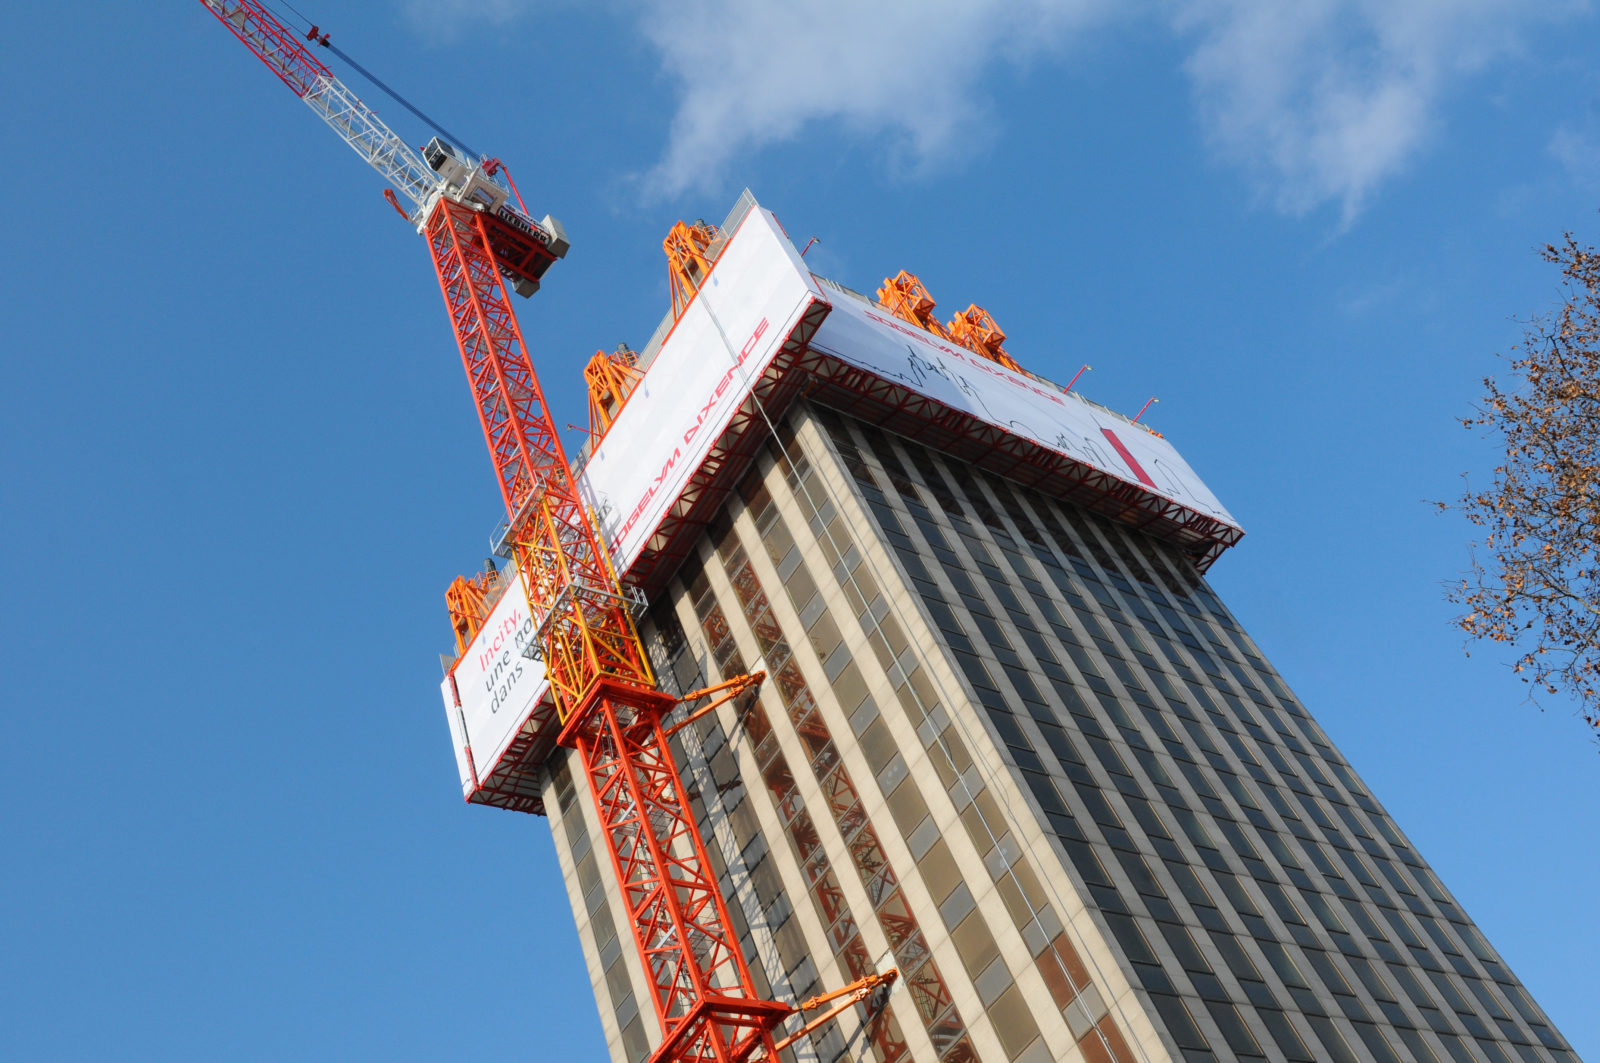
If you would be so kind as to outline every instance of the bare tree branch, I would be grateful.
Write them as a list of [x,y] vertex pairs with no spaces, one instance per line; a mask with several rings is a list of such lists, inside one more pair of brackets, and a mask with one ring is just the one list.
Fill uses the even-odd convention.
[[1463,425],[1501,439],[1506,454],[1487,491],[1466,490],[1452,506],[1484,534],[1469,556],[1469,573],[1449,591],[1449,598],[1464,610],[1455,623],[1473,640],[1504,645],[1518,652],[1512,670],[1541,693],[1571,695],[1585,721],[1600,735],[1600,467],[1600,252],[1582,245],[1569,233],[1559,245],[1546,245],[1542,257],[1562,270],[1564,299],[1558,311],[1530,322],[1523,341],[1508,359],[1512,382],[1506,387],[1487,377],[1484,398]]

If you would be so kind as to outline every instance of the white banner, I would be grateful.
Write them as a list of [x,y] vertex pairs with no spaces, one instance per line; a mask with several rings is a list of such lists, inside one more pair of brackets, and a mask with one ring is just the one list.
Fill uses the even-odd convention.
[[832,310],[812,340],[811,347],[1010,432],[1237,528],[1238,524],[1169,442],[1076,396],[1013,371],[896,318],[888,311],[842,294],[831,295]]
[[643,379],[599,445],[592,452],[577,481],[581,494],[596,515],[618,571],[627,571],[778,350],[811,300],[824,297],[771,213],[752,208],[726,246],[707,281],[666,339]]
[[508,566],[505,577],[512,582],[454,669],[453,677],[444,678],[442,690],[464,794],[469,794],[475,789],[474,768],[479,782],[487,778],[495,764],[547,689],[543,665],[522,655],[533,635],[533,623],[523,585],[513,566]]

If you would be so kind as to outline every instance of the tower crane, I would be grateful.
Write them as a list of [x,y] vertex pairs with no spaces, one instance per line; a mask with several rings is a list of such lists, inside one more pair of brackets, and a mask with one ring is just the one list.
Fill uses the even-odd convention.
[[[662,1034],[651,1063],[776,1063],[779,1050],[857,1001],[867,1001],[895,979],[892,969],[800,1005],[800,1011],[840,1002],[779,1042],[773,1032],[797,1008],[759,995],[741,953],[663,730],[663,719],[680,701],[659,690],[633,620],[633,599],[624,591],[579,494],[511,305],[510,293],[531,297],[551,264],[569,249],[565,231],[551,216],[533,219],[498,159],[473,159],[437,136],[419,152],[393,131],[306,47],[328,44],[315,28],[302,40],[258,0],[201,0],[202,4],[330,127],[390,183],[384,196],[426,239],[509,519],[509,543],[536,623],[536,649],[544,663],[555,708],[548,738],[579,753],[652,995]],[[470,614],[473,595],[462,593],[451,611]]]

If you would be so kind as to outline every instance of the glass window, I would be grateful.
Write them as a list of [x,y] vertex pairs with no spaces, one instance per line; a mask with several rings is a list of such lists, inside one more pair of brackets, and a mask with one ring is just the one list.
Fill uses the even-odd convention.
[[1209,1045],[1194,1022],[1184,1002],[1178,996],[1161,993],[1151,993],[1150,997],[1168,1032],[1181,1050],[1209,1050]]
[[1230,1003],[1208,1000],[1206,1006],[1228,1045],[1236,1057],[1245,1058],[1265,1058],[1265,1055],[1241,1017],[1236,1007]]
[[1264,1008],[1257,1011],[1273,1040],[1291,1063],[1316,1063],[1316,1059],[1309,1051],[1291,1022],[1283,1012]]
[[981,913],[973,910],[963,918],[951,933],[951,940],[969,973],[973,977],[985,970],[999,955],[999,949]]

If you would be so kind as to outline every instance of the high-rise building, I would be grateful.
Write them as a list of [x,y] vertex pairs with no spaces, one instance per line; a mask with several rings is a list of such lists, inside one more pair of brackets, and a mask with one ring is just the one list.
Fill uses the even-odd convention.
[[[678,730],[671,740],[756,987],[791,1002],[894,965],[901,977],[886,999],[856,1009],[790,1049],[797,1060],[1044,1061],[1288,1060],[1576,1063],[1566,1042],[1206,583],[1203,573],[1243,533],[1168,443],[1118,415],[895,316],[875,302],[811,275],[772,217],[745,201],[729,221],[697,300],[642,353],[651,394],[631,400],[582,473],[618,562],[650,595],[644,629],[663,687],[679,694],[743,672],[765,671],[762,689]],[[546,760],[540,802],[551,823],[613,1061],[640,1063],[657,1030],[647,988],[582,774],[560,750]],[[513,740],[538,696],[498,687],[509,721],[496,733],[452,707],[462,771],[468,796],[490,785],[507,757],[547,756]],[[492,620],[485,633],[502,638],[524,623]]]

